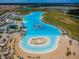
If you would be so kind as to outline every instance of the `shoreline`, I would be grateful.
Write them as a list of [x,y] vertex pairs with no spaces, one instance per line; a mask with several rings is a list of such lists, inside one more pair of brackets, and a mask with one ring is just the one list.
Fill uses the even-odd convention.
[[29,50],[23,48],[21,44],[21,40],[18,44],[18,45],[22,50],[23,51],[27,53],[36,54],[44,54],[54,52],[57,48],[59,46],[58,43],[61,37],[62,36],[58,37],[56,42],[56,46],[52,47],[50,50],[41,52],[38,51],[38,52],[29,51]]
[[[55,28],[57,28],[57,29],[60,33],[61,34],[57,37],[56,38],[56,43],[50,50],[43,52],[37,52],[37,54],[38,54],[43,53],[41,54],[46,53],[47,53],[53,50],[54,51],[58,46],[59,37],[61,37],[62,32],[59,28],[54,25],[48,24],[41,20],[43,19],[41,18],[45,17],[43,15],[40,17],[40,21],[45,24],[46,24]],[[35,52],[31,51],[31,52],[23,48],[21,44],[21,41],[19,44],[19,47],[21,47],[21,49],[25,51],[26,52],[35,53],[36,54]],[[24,23],[26,23],[25,20],[25,16],[29,16],[27,15],[25,15],[23,19]],[[44,12],[41,13],[44,14],[46,13]],[[33,13],[28,13],[31,14]],[[51,40],[52,42],[52,39]]]
[[43,54],[33,54],[26,52],[23,51],[18,45],[19,40],[21,40],[21,36],[19,39],[17,37],[18,41],[17,39],[15,45],[16,50],[20,56],[22,56],[26,59],[26,58],[29,59],[28,56],[39,56],[43,59],[49,59],[49,57],[56,58],[54,59],[59,58],[61,58],[58,56],[62,56],[60,57],[64,56],[64,59],[68,59],[68,57],[68,56],[65,55],[66,51],[66,48],[69,47],[72,51],[73,53],[73,51],[76,52],[76,56],[74,57],[75,56],[71,57],[73,56],[70,57],[69,58],[74,59],[74,58],[77,59],[79,58],[78,54],[79,52],[79,50],[75,48],[79,48],[77,45],[78,44],[74,41],[72,46],[70,48],[69,45],[69,40],[73,40],[66,35],[64,37],[62,34],[62,36],[58,42],[59,46],[57,47],[55,51],[49,53]]

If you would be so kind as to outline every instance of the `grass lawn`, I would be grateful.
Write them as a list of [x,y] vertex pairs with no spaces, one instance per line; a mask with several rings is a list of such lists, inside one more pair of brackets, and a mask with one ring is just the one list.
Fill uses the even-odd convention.
[[64,15],[64,13],[59,11],[56,11],[52,12],[46,12],[44,19],[45,22],[56,25],[56,26],[60,26],[61,27],[70,34],[69,35],[69,36],[77,40],[78,42],[79,40],[79,19],[77,19],[73,17],[72,17],[69,15]]

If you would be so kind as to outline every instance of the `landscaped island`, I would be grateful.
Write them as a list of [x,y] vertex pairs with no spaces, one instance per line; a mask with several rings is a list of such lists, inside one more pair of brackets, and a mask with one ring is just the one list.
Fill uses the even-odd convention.
[[43,46],[49,43],[48,42],[49,39],[45,37],[38,37],[36,38],[31,38],[29,42],[30,45],[37,46]]

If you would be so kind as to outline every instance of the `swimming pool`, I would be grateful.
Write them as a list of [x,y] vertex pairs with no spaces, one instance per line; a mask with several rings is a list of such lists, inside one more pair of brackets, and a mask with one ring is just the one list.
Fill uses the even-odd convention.
[[[61,31],[61,30],[56,27],[56,26],[44,23],[43,21],[42,23],[42,19],[41,21],[43,14],[46,12],[37,11],[36,12],[32,12],[29,14],[24,16],[24,24],[26,28],[27,32],[26,30],[26,33],[20,41],[19,44],[20,48],[24,51],[30,53],[34,53],[32,54],[37,53],[35,54],[47,53],[53,51],[57,48],[58,44],[58,40],[60,40],[58,38],[60,37],[62,32]],[[48,43],[45,45],[39,45],[41,46],[37,45],[34,46],[29,44],[29,40],[33,38],[36,38],[34,37],[40,38],[45,37],[43,38],[48,38]]]

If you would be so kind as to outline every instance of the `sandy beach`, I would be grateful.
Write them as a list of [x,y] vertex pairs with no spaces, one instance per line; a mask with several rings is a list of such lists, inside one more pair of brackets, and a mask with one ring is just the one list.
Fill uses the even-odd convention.
[[[42,54],[30,54],[23,51],[21,49],[18,45],[19,41],[20,39],[21,41],[21,36],[19,36],[16,38],[15,47],[16,50],[18,54],[19,55],[25,59],[30,59],[34,58],[35,59],[79,59],[79,52],[78,48],[79,50],[79,46],[78,42],[70,38],[66,35],[62,35],[60,39],[59,40],[58,44],[59,44],[56,50],[51,52],[52,53]],[[71,55],[67,56],[66,54],[68,49],[71,51]],[[72,40],[72,45],[70,45],[69,40]]]

